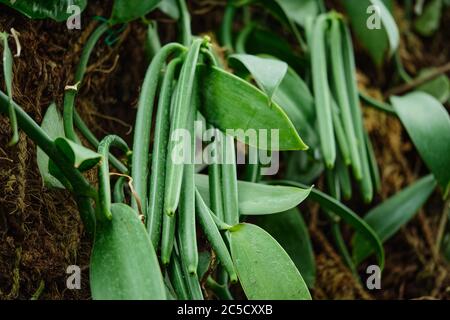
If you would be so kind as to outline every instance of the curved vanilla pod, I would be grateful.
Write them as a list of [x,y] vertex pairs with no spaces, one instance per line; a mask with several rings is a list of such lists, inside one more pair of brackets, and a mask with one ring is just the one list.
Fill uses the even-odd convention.
[[173,215],[178,207],[182,181],[184,165],[184,159],[179,158],[176,151],[179,147],[176,138],[179,133],[187,128],[187,122],[191,104],[196,68],[200,50],[204,40],[198,39],[194,41],[187,54],[178,80],[179,86],[178,94],[176,95],[173,113],[168,146],[168,154],[166,166],[164,206],[164,213],[170,216]]
[[220,233],[218,223],[220,223],[220,229],[228,229],[232,227],[222,222],[218,219],[213,218],[214,213],[211,212],[205,203],[197,189],[196,191],[196,213],[199,222],[202,227],[205,234],[218,257],[221,263],[221,264],[228,273],[232,282],[237,282],[237,276],[233,262],[231,256],[225,243]]
[[146,226],[154,247],[157,248],[160,240],[163,210],[165,183],[165,168],[170,125],[170,107],[176,94],[173,94],[175,73],[180,64],[183,60],[179,57],[171,61],[165,70],[164,77],[159,96],[156,118],[152,155],[151,173],[149,180],[149,193]]
[[[153,59],[146,73],[138,103],[138,107],[134,129],[133,147],[132,168],[131,175],[133,179],[134,187],[136,193],[142,203],[142,212],[147,216],[147,200],[148,169],[151,130],[153,106],[161,70],[169,56],[178,53],[183,52],[186,48],[176,43],[169,43],[162,48]],[[132,206],[137,213],[138,205],[136,199],[132,198]]]
[[328,26],[328,15],[320,15],[315,22],[310,39],[312,74],[313,85],[317,118],[319,130],[319,135],[321,144],[321,148],[326,166],[331,169],[334,165],[336,156],[336,150],[335,141],[332,118],[331,100],[327,75],[327,64],[325,40],[325,32]]
[[117,147],[127,154],[131,152],[126,143],[123,139],[116,135],[107,135],[100,143],[98,149],[98,153],[102,155],[102,160],[98,172],[98,184],[99,182],[98,193],[99,199],[98,203],[99,207],[97,209],[97,219],[105,219],[112,220],[111,207],[111,188],[110,183],[109,162],[108,158],[109,154],[109,150],[111,146]]

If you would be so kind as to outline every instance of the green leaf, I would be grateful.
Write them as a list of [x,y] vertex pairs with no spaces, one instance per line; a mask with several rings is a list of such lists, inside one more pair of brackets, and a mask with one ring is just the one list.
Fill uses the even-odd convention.
[[417,18],[414,24],[415,29],[423,36],[429,36],[433,35],[435,31],[437,31],[439,27],[443,9],[443,0],[432,0],[427,3],[421,16]]
[[166,299],[165,287],[155,251],[144,227],[138,216],[129,206],[122,204],[113,204],[111,208],[112,216],[112,221],[102,221],[98,223],[96,230],[90,265],[90,281],[92,297],[97,300],[147,299],[162,300]]
[[[392,6],[392,0],[343,0],[342,2],[350,18],[353,29],[358,39],[368,51],[377,66],[381,66],[386,52],[390,48],[390,56],[397,50],[399,43],[399,32],[394,20],[389,10]],[[368,22],[380,22],[381,26],[375,24],[375,28],[368,28]],[[374,11],[368,11],[374,8],[380,8]]]
[[301,0],[303,1],[295,0],[274,0],[282,9],[286,15],[293,21],[300,25],[304,26],[307,19],[316,17],[319,13],[319,8],[317,0]]
[[111,16],[111,23],[115,24],[118,23],[124,23],[129,22],[144,16],[158,6],[161,0],[115,0]]
[[73,13],[74,11],[68,10],[70,5],[74,5],[80,7],[81,13],[85,8],[88,0],[38,0],[40,1],[32,0],[18,0],[14,1],[10,0],[0,0],[0,3],[3,3],[16,10],[23,14],[29,18],[34,19],[44,19],[49,18],[61,22],[67,20]]
[[[419,90],[427,93],[434,97],[442,103],[446,103],[450,97],[450,83],[449,78],[445,75],[441,75],[434,79],[429,81],[422,85],[417,88]],[[428,73],[432,71],[432,69],[421,72],[419,76],[424,76]]]
[[268,232],[287,252],[297,267],[309,288],[313,288],[316,275],[316,268],[313,250],[307,226],[306,225],[301,214],[297,208],[294,208],[285,212],[274,215],[258,216],[255,223]]
[[180,17],[180,11],[176,0],[164,0],[159,3],[158,8],[160,10],[171,18],[177,21]]
[[[392,236],[404,225],[408,222],[423,205],[436,187],[436,182],[432,175],[428,175],[414,183],[368,212],[364,219],[365,222],[370,225],[377,234],[382,242],[386,241]],[[355,262],[359,263],[373,252],[370,246],[358,233],[352,241],[353,245],[353,254]]]
[[[276,213],[286,211],[295,207],[305,200],[308,196],[312,188],[304,189],[295,187],[279,186],[275,186],[242,181],[238,181],[238,189],[239,211],[241,215],[263,215]],[[209,207],[209,180],[207,175],[197,174],[195,179],[196,185],[200,193]]]
[[[42,122],[41,127],[47,134],[52,140],[53,140],[59,137],[64,137],[64,132],[63,121],[61,116],[58,111],[55,103],[52,103],[48,108],[45,114]],[[37,146],[37,160],[38,168],[42,178],[44,185],[50,188],[64,188],[60,181],[52,175],[49,171],[49,157]]]
[[[312,188],[310,195],[309,200],[316,202],[324,209],[334,213],[335,214],[348,224],[353,227],[355,231],[359,233],[370,245],[372,249],[377,255],[378,263],[382,270],[384,267],[384,250],[381,242],[378,236],[372,228],[354,212],[343,204],[332,197],[314,188]],[[301,187],[305,187],[301,184],[293,181],[284,180],[282,181],[270,181],[274,183]]]
[[291,120],[297,130],[311,148],[317,148],[319,143],[317,134],[311,125],[315,120],[314,99],[307,85],[292,68],[289,67],[286,74],[273,96],[273,101],[281,106]]
[[64,137],[59,137],[55,139],[56,147],[66,156],[73,166],[81,171],[85,171],[90,169],[96,165],[100,161],[102,157],[101,155],[74,142]]
[[229,132],[240,129],[244,133],[249,129],[258,130],[262,129],[267,131],[268,137],[271,133],[272,128],[278,131],[279,139],[278,148],[271,146],[267,146],[273,150],[305,150],[308,148],[299,136],[292,123],[282,109],[275,103],[269,103],[268,97],[257,88],[245,81],[229,73],[214,67],[199,65],[197,70],[199,74],[198,78],[200,91],[201,105],[200,110],[207,121],[228,134],[233,133],[237,139],[254,147],[258,148],[258,142],[253,141],[249,141],[236,132]]
[[272,236],[259,227],[254,225],[244,223],[234,226],[230,231],[230,244],[233,260],[235,264],[242,287],[246,295],[249,300],[310,300],[311,296],[305,283],[300,273],[293,262],[285,251],[276,241]]
[[427,166],[434,175],[436,179],[443,189],[445,197],[448,193],[450,186],[450,116],[444,107],[434,97],[422,92],[414,92],[402,97],[392,97],[391,102],[422,158]]
[[252,55],[244,54],[234,54],[229,57],[231,65],[235,60],[240,62],[252,75],[259,87],[271,98],[285,76],[287,71],[288,66],[285,62],[273,59],[260,57]]

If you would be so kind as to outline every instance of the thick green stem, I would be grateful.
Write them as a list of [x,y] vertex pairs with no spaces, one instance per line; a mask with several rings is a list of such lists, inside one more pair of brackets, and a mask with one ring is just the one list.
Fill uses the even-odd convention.
[[64,127],[65,133],[67,138],[73,141],[77,141],[76,134],[74,128],[74,107],[76,95],[85,73],[90,56],[96,44],[102,35],[108,30],[109,26],[107,23],[103,23],[95,30],[89,38],[84,48],[76,71],[73,85],[76,86],[72,89],[67,89],[64,98]]
[[99,207],[96,211],[98,220],[112,220],[111,205],[111,189],[110,185],[109,162],[108,160],[109,150],[111,146],[117,147],[126,153],[129,153],[130,151],[126,143],[123,139],[118,136],[114,135],[109,135],[102,140],[99,145],[98,151],[102,156],[102,160],[98,171],[99,195]]

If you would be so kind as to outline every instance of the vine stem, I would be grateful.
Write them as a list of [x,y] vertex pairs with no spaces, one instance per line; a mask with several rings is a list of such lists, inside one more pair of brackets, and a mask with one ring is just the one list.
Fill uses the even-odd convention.
[[74,81],[74,88],[67,89],[64,98],[64,112],[63,116],[64,122],[64,128],[65,134],[67,138],[73,141],[77,141],[77,137],[74,128],[74,108],[75,100],[78,90],[78,86],[82,83],[89,59],[92,52],[96,44],[102,35],[108,30],[109,26],[107,23],[102,23],[92,34],[89,38],[82,52],[81,58],[76,70]]

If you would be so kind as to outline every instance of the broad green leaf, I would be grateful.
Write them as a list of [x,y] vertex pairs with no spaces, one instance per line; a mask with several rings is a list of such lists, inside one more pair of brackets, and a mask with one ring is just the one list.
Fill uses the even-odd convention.
[[[428,175],[414,183],[368,212],[364,219],[365,222],[370,225],[377,234],[382,242],[386,241],[392,236],[404,225],[411,219],[427,200],[436,186],[436,182],[432,175]],[[365,240],[357,233],[352,242],[353,244],[353,254],[355,262],[359,263],[373,252]]]
[[175,20],[178,20],[180,16],[180,11],[176,0],[164,0],[159,3],[158,8],[160,10],[163,12],[171,18]]
[[390,50],[390,56],[392,56],[398,48],[400,40],[400,36],[398,28],[394,19],[389,9],[385,4],[385,0],[370,0],[373,6],[379,8],[380,12],[379,12],[381,20],[386,31],[388,37]]
[[74,11],[71,10],[71,5],[78,6],[82,12],[85,8],[88,0],[38,0],[40,1],[32,0],[0,0],[0,3],[3,3],[16,10],[23,14],[29,18],[34,19],[41,19],[50,18],[59,22],[67,20],[70,16],[74,14]]
[[289,66],[286,74],[275,92],[273,96],[273,101],[281,106],[291,120],[298,131],[305,139],[309,146],[318,147],[318,137],[314,129],[311,125],[315,120],[316,114],[315,116],[314,98],[310,90],[307,85],[299,75]]
[[66,156],[73,166],[81,171],[85,171],[90,169],[98,163],[102,159],[101,155],[74,142],[66,138],[62,137],[55,138],[56,147]]
[[392,97],[391,102],[422,158],[441,186],[444,192],[445,197],[448,193],[450,186],[450,116],[444,107],[434,97],[422,92],[414,92],[402,97]]
[[297,54],[292,48],[291,44],[282,37],[271,31],[266,29],[261,26],[257,26],[248,37],[245,48],[247,53],[254,54],[267,54],[286,62],[286,63],[297,71],[302,70],[306,66],[306,62],[305,58]]
[[[53,141],[56,138],[65,136],[64,131],[63,121],[61,116],[58,111],[55,103],[52,103],[48,108],[45,114],[42,122],[41,127]],[[49,171],[49,157],[37,146],[37,160],[38,168],[42,178],[44,185],[51,188],[64,188],[60,181],[52,175]]]
[[125,23],[136,19],[144,16],[158,6],[161,0],[115,0],[111,16],[111,23],[115,24],[118,23]]
[[317,134],[311,125],[315,120],[314,99],[309,89],[306,84],[293,69],[289,68],[286,74],[273,96],[273,101],[281,106],[291,120],[297,130],[305,140],[308,145],[313,148],[317,148],[319,143]]
[[273,215],[260,216],[256,218],[256,223],[274,237],[274,238],[287,252],[297,267],[309,288],[313,288],[316,275],[316,268],[313,250],[307,226],[306,225],[301,214],[297,208],[294,208],[285,212]]
[[305,283],[299,271],[284,249],[276,241],[271,235],[259,227],[251,224],[242,223],[235,226],[230,230],[230,244],[232,257],[236,267],[241,285],[246,295],[249,300],[310,300],[311,296]]
[[[309,200],[316,202],[324,209],[334,213],[347,223],[369,243],[372,249],[377,254],[378,264],[382,270],[384,267],[384,250],[380,239],[373,229],[361,218],[354,212],[343,204],[332,197],[314,188],[310,192]],[[293,186],[304,187],[302,184],[297,182],[284,180],[285,181],[270,181],[274,184],[292,185]]]
[[431,36],[434,32],[438,30],[439,27],[443,9],[443,0],[430,0],[426,5],[422,14],[416,20],[414,24],[415,28],[421,35],[426,36]]
[[394,20],[389,10],[393,7],[392,0],[341,0],[350,18],[353,29],[358,39],[368,51],[377,66],[381,66],[387,50],[390,49],[390,56],[396,51],[399,43],[399,32]]
[[275,0],[282,9],[286,15],[293,21],[300,25],[304,26],[308,18],[313,18],[317,16],[319,12],[318,0]]
[[255,130],[258,135],[261,128],[269,137],[272,133],[272,129],[276,130],[279,138],[277,147],[267,143],[267,147],[273,150],[305,150],[308,148],[299,136],[292,123],[282,109],[275,103],[270,103],[268,97],[262,92],[254,86],[243,80],[229,73],[214,67],[199,65],[197,69],[199,75],[197,78],[200,84],[200,88],[199,92],[201,100],[201,106],[200,110],[207,121],[228,134],[231,134],[243,142],[258,148],[258,142],[253,141],[249,141],[238,132],[245,134],[248,129]]
[[[450,83],[449,78],[445,75],[441,75],[434,79],[429,81],[422,85],[417,88],[419,90],[427,93],[434,97],[442,103],[446,103],[450,97]],[[428,71],[421,72],[421,76],[424,76],[432,70],[426,70]]]
[[124,204],[113,204],[111,208],[112,216],[112,221],[98,222],[96,229],[90,264],[90,281],[92,297],[97,300],[132,300],[143,299],[162,300],[166,299],[165,286],[156,254],[144,226],[132,208]]
[[278,60],[267,58],[260,57],[252,55],[244,54],[234,54],[229,57],[231,65],[235,60],[240,62],[252,75],[259,87],[271,98],[285,76],[288,68],[286,63]]
[[[295,207],[305,200],[308,196],[312,188],[304,189],[295,187],[279,186],[275,186],[242,181],[238,181],[238,189],[239,211],[241,215],[263,215],[276,213],[286,211]],[[195,179],[196,185],[202,197],[209,206],[209,180],[207,175],[197,174]]]
[[[273,98],[276,102],[278,99],[282,101],[289,100],[298,108],[308,121],[314,121],[316,116],[315,113],[314,102],[314,98],[308,86],[305,82],[292,68],[288,67],[286,74],[282,80],[279,86],[275,92]],[[285,95],[288,99],[282,99]]]

